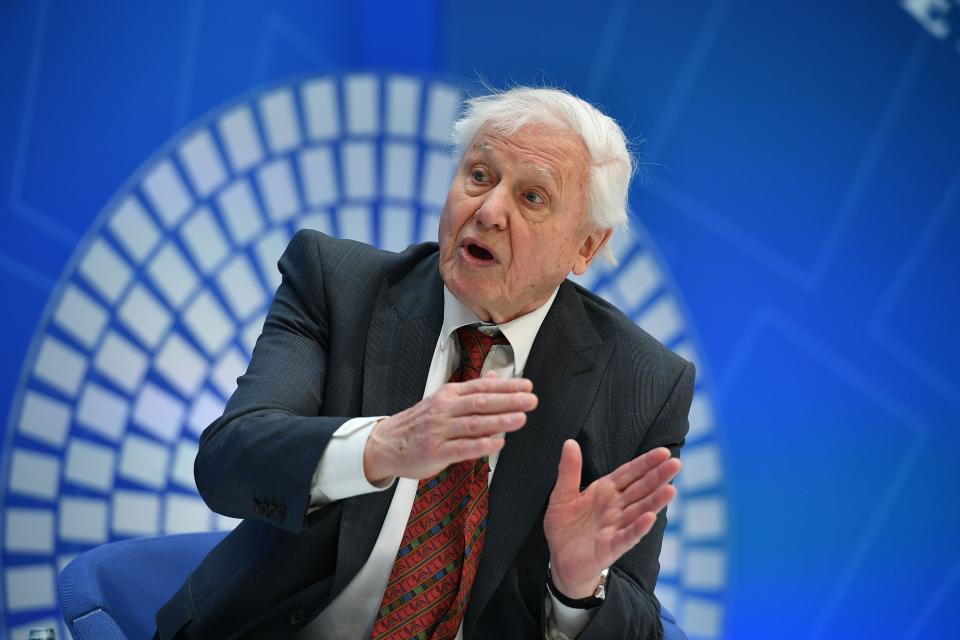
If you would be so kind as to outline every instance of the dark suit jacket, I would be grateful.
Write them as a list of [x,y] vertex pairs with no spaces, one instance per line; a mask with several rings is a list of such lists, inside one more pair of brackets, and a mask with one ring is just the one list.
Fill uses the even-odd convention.
[[[195,470],[198,489],[212,510],[245,520],[208,555],[157,617],[159,638],[285,638],[307,624],[345,587],[366,561],[382,526],[394,490],[342,500],[316,510],[307,509],[312,475],[332,433],[350,417],[393,414],[420,401],[442,321],[442,288],[435,242],[415,246],[398,255],[304,230],[294,237],[278,265],[284,276],[247,369],[221,417],[202,434]],[[694,376],[693,366],[666,349],[606,302],[569,281],[563,283],[534,343],[525,370],[541,401],[523,429],[508,435],[491,484],[486,542],[464,621],[465,639],[543,639],[542,617],[549,552],[541,523],[565,438],[577,438],[584,453],[584,486],[643,452],[664,445],[677,455],[685,437]],[[612,567],[606,599],[580,637],[585,639],[660,638],[659,606],[653,595],[665,517],[662,512],[651,532]]]

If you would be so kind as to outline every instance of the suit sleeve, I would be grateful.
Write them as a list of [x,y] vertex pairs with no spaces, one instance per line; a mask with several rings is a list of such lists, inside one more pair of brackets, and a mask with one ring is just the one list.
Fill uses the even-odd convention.
[[317,235],[300,232],[293,238],[278,264],[282,279],[245,374],[238,379],[238,387],[227,404],[223,415],[203,431],[194,470],[199,494],[214,511],[231,517],[261,519],[294,532],[304,530],[313,474],[331,436],[349,417],[319,417],[325,383],[329,334],[322,265]]
[[[666,523],[666,509],[659,513],[652,529],[636,546],[625,554],[611,567],[605,600],[578,638],[582,640],[608,640],[616,638],[663,638],[663,631],[658,602],[653,594],[659,570],[659,556]],[[689,427],[688,414],[692,400],[695,371],[694,364],[687,362],[680,371],[665,402],[643,440],[635,456],[663,445],[670,449],[672,455],[678,457]]]

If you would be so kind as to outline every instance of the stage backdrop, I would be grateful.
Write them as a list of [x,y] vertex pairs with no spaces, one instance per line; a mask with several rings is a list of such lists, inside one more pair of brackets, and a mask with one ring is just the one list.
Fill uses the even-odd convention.
[[562,86],[599,105],[624,125],[642,162],[632,193],[632,229],[614,238],[619,267],[597,267],[580,280],[699,367],[679,500],[670,507],[657,594],[693,638],[934,638],[960,635],[960,516],[956,504],[960,482],[958,293],[960,224],[960,4],[945,0],[766,4],[748,1],[473,3],[434,2],[353,2],[7,3],[1,10],[0,265],[4,336],[0,365],[0,415],[5,417],[0,463],[1,635],[25,639],[28,627],[56,620],[55,573],[77,553],[107,541],[142,535],[233,527],[234,522],[211,513],[197,496],[191,470],[200,431],[221,409],[243,371],[279,277],[275,261],[296,229],[310,227],[395,250],[434,236],[450,175],[449,127],[464,96],[521,82]]

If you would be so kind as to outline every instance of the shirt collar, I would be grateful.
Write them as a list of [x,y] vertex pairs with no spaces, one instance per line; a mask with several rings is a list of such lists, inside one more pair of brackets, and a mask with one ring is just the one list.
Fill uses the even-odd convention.
[[518,375],[522,374],[537,334],[558,293],[559,287],[554,290],[546,302],[535,310],[508,322],[498,325],[484,322],[444,286],[444,318],[442,327],[440,344],[441,350],[446,350],[454,331],[463,326],[474,324],[497,327],[509,341],[514,354],[514,368]]

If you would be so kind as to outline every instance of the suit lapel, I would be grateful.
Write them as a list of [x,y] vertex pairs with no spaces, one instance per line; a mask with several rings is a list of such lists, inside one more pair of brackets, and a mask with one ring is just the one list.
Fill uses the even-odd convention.
[[565,281],[535,340],[524,374],[532,380],[540,402],[522,429],[509,435],[496,467],[491,485],[486,539],[464,624],[464,638],[468,636],[514,559],[521,545],[543,510],[555,482],[562,444],[568,438],[577,438],[588,410],[592,403],[613,348],[613,342],[603,342],[593,327],[572,284]]
[[[364,358],[364,374],[361,416],[391,415],[412,406],[422,398],[433,352],[442,323],[442,282],[439,276],[436,253],[420,263],[404,278],[393,286],[383,281],[372,313]],[[361,495],[345,501],[341,519],[338,549],[338,565],[331,596],[335,597],[356,574],[367,560],[376,542],[395,490],[395,485],[391,490]]]

